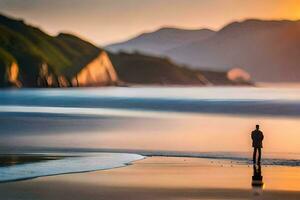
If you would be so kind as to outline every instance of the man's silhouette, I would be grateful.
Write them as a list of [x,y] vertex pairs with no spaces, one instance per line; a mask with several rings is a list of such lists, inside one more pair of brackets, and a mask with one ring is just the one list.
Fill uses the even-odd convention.
[[258,164],[260,164],[261,158],[261,149],[263,146],[262,147],[262,142],[264,138],[263,134],[259,129],[259,125],[256,125],[256,129],[254,131],[253,130],[251,135],[252,141],[252,147],[254,148],[253,157],[253,161],[254,165],[256,162],[256,158],[257,152],[258,150]]

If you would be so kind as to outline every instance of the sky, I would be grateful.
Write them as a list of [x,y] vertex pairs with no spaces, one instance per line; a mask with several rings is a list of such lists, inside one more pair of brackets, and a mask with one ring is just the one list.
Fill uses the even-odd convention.
[[233,21],[239,21],[250,18],[265,19],[286,19],[295,20],[300,19],[300,0],[0,0],[0,13],[19,18],[23,18],[29,23],[39,27],[51,35],[55,35],[60,32],[67,32],[75,34],[96,44],[103,46],[108,44],[125,40],[144,32],[154,31],[159,28],[166,26],[178,27],[188,29],[210,28],[216,30]]

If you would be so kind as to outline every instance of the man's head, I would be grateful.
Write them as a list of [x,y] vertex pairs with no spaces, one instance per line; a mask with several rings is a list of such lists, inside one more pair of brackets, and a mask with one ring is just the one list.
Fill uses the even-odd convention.
[[259,130],[259,125],[256,125],[256,130]]

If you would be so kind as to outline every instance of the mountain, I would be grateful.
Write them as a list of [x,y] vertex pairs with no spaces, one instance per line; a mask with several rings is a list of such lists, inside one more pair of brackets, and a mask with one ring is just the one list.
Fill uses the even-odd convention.
[[148,33],[144,33],[134,38],[127,41],[115,44],[110,45],[105,48],[113,52],[117,52],[121,51],[132,52],[138,51],[139,52],[154,55],[159,55],[164,53],[164,52],[174,48],[179,47],[183,45],[202,40],[214,35],[214,31],[208,29],[192,30],[188,30],[173,28],[162,28],[156,31]]
[[166,58],[162,58],[153,56],[148,56],[137,53],[114,53],[108,52],[78,37],[71,34],[63,33],[56,36],[50,36],[38,28],[28,25],[24,21],[10,18],[0,15],[0,87],[77,87],[100,86],[109,86],[123,84],[145,84],[168,85],[231,85],[248,83],[235,78],[230,78],[226,71],[220,72],[203,71],[191,69],[177,64]]
[[272,82],[300,82],[300,21],[273,21],[249,20],[240,22],[235,22],[228,25],[207,39],[199,42],[196,42],[171,49],[164,53],[165,56],[168,56],[177,62],[187,64],[196,68],[200,69],[204,67],[211,70],[228,70],[232,68],[240,68],[247,71],[255,81]]

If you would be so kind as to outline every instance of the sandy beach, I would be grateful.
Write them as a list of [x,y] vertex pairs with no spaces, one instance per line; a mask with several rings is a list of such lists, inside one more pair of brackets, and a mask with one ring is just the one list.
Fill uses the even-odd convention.
[[264,187],[251,187],[253,171],[252,166],[242,165],[235,164],[229,161],[192,158],[160,157],[148,157],[145,159],[134,163],[126,167],[118,168],[87,173],[70,174],[39,178],[30,180],[0,184],[0,199],[4,199],[15,200],[20,199],[24,200],[57,199],[71,200],[108,199],[300,199],[300,168],[296,167],[262,166],[262,172]]

